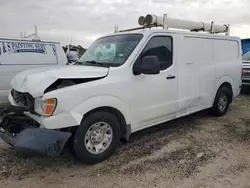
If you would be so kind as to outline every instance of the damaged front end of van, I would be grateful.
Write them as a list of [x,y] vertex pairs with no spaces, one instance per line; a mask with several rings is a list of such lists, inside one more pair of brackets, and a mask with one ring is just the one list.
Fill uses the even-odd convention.
[[[26,152],[50,156],[56,156],[60,155],[67,144],[72,134],[74,127],[79,125],[80,119],[80,115],[77,122],[74,114],[68,110],[71,108],[67,103],[64,107],[62,105],[71,99],[71,95],[64,95],[59,92],[66,88],[68,93],[72,93],[71,89],[67,89],[79,85],[103,78],[108,74],[108,68],[76,66],[64,66],[62,67],[50,67],[30,70],[22,72],[15,76],[11,83],[12,89],[9,94],[9,98],[10,106],[1,111],[0,112],[0,138],[21,152]],[[65,96],[69,99],[64,99]],[[66,106],[67,110],[63,109]]]

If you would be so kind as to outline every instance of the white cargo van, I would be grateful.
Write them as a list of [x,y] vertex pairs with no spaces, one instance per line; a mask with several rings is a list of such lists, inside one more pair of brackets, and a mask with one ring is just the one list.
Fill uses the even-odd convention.
[[65,54],[60,44],[54,42],[34,41],[28,40],[0,39],[0,98],[0,104],[8,101],[8,94],[11,88],[10,82],[15,75],[25,70],[41,67],[49,66],[53,66],[64,65],[68,62]]
[[[18,74],[12,81],[12,90],[9,96],[9,100],[13,106],[11,111],[22,112],[39,124],[28,129],[27,125],[22,127],[6,123],[2,124],[2,130],[14,130],[10,133],[6,131],[0,134],[3,139],[17,148],[27,149],[48,155],[57,155],[61,153],[66,141],[70,144],[77,157],[85,163],[94,164],[107,159],[115,150],[120,139],[129,139],[130,134],[139,130],[202,110],[207,109],[216,116],[222,116],[227,112],[229,105],[235,97],[239,95],[241,84],[241,47],[240,38],[216,34],[214,33],[219,32],[228,34],[229,26],[209,24],[175,19],[167,17],[157,17],[153,15],[138,18],[142,27],[114,33],[97,39],[87,50],[76,65],[59,68],[52,68],[29,70]],[[187,32],[170,30],[166,27],[172,27],[193,30],[204,30],[214,34],[207,34],[196,32]],[[163,26],[163,29],[154,29],[153,26]]]

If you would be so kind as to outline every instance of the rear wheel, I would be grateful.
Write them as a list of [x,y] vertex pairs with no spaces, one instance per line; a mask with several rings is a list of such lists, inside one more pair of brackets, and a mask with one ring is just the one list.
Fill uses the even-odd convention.
[[120,125],[118,119],[112,114],[108,112],[96,112],[86,117],[76,131],[73,141],[73,149],[75,154],[83,163],[90,164],[95,164],[105,160],[111,156],[115,151],[119,142],[120,138]]
[[227,87],[221,87],[217,93],[213,106],[209,111],[212,115],[218,116],[222,116],[227,112],[229,105],[231,101],[231,99],[230,97],[232,96],[231,89]]

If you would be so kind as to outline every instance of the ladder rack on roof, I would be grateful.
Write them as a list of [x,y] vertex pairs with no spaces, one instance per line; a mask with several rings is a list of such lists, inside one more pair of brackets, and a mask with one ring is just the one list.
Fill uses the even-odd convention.
[[139,17],[138,22],[141,27],[123,30],[118,31],[118,26],[115,26],[115,32],[121,32],[137,30],[147,28],[158,27],[162,27],[165,29],[171,28],[188,30],[197,32],[200,31],[208,32],[212,34],[217,33],[224,33],[227,35],[231,34],[230,33],[230,25],[219,25],[212,23],[214,22],[208,23],[185,20],[184,20],[172,18],[167,16],[167,14],[164,14],[164,16],[159,16],[148,14],[149,15]]

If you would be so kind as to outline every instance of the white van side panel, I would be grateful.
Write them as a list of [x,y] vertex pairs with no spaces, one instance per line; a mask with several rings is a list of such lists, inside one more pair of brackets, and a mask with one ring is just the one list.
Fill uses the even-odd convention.
[[28,41],[12,40],[5,40],[1,39],[0,42],[0,100],[0,104],[3,103],[8,102],[8,94],[11,88],[10,82],[14,76],[21,72],[29,69],[33,69],[43,67],[57,65],[66,65],[67,61],[66,55],[63,50],[59,43],[39,42]]
[[239,41],[235,40],[224,40],[214,39],[214,58],[216,70],[216,83],[217,89],[223,82],[227,82],[232,85],[233,93],[234,97],[238,95],[239,95],[240,90],[241,80],[240,73],[242,68],[241,57],[241,46]]
[[55,44],[37,42],[19,41],[15,41],[1,40],[0,43],[0,64],[3,65],[34,65],[32,64],[39,65],[54,65],[58,64],[58,61]]
[[205,108],[210,106],[213,100],[213,96],[215,88],[215,68],[213,60],[213,40],[211,39],[194,37],[188,36],[184,36],[182,42],[180,46],[181,50],[180,50],[178,70],[178,109],[180,114],[188,114],[201,108]]

